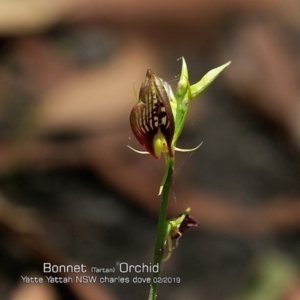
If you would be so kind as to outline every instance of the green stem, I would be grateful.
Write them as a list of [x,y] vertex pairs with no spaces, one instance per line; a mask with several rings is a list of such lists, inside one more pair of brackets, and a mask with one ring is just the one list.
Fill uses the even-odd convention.
[[[175,160],[174,158],[167,157],[166,161],[165,172],[166,180],[165,180],[162,192],[162,198],[158,223],[156,238],[154,254],[154,260],[153,265],[159,264],[158,265],[161,272],[161,267],[163,256],[163,251],[165,243],[166,237],[167,216],[167,212],[169,197],[172,184],[174,170],[174,166]],[[152,282],[150,286],[150,290],[148,300],[155,300],[157,295],[157,291],[158,285],[154,278],[156,278],[159,276],[160,272],[152,273]]]

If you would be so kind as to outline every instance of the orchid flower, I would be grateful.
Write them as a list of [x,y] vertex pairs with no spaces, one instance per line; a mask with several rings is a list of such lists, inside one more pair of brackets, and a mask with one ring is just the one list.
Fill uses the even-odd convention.
[[168,153],[170,157],[174,157],[174,151],[172,145],[172,140],[173,138],[175,125],[174,118],[170,104],[170,99],[165,87],[164,82],[149,69],[148,69],[144,80],[141,86],[139,94],[139,101],[133,108],[130,115],[130,122],[133,133],[142,146],[152,155],[157,159],[160,158],[162,152],[164,153]]
[[210,71],[197,83],[190,86],[188,79],[188,70],[184,58],[182,58],[182,69],[178,85],[176,99],[169,84],[154,74],[151,69],[147,70],[146,76],[142,84],[139,92],[138,101],[133,108],[130,115],[130,125],[135,136],[141,145],[146,151],[140,151],[127,146],[134,151],[141,154],[146,154],[150,153],[154,158],[159,159],[162,153],[166,154],[173,159],[175,150],[183,152],[193,151],[199,148],[202,143],[196,147],[191,149],[181,149],[176,147],[176,143],[183,129],[186,117],[191,100],[199,96],[213,82],[223,69],[228,66],[230,62]]

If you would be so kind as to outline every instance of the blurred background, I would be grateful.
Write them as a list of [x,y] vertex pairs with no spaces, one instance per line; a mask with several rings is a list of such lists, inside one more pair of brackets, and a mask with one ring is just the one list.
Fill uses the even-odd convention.
[[[192,153],[178,153],[169,216],[173,218],[190,206],[200,226],[184,235],[170,261],[164,265],[162,276],[181,277],[181,283],[160,285],[158,299],[221,300],[300,300],[299,264],[300,260],[300,102],[299,98],[300,48],[299,1],[257,0],[202,0],[170,1],[106,0],[41,0],[5,1],[0,2],[0,291],[0,299],[19,300],[90,300],[147,299],[149,284],[22,284],[21,276],[44,276],[41,263],[66,264],[85,264],[90,267],[111,268],[119,261],[138,264],[151,262],[160,200],[157,194],[163,171],[163,161],[154,161],[152,157],[139,155],[128,149],[126,144],[139,149],[129,126],[129,114],[135,102],[133,86],[138,90],[148,68],[175,87],[181,66],[180,57],[185,56],[189,69],[191,83],[195,83],[209,70],[231,60],[231,64],[204,95],[193,103],[178,147],[191,148],[204,141],[200,149]],[[132,278],[138,274],[125,274]]]

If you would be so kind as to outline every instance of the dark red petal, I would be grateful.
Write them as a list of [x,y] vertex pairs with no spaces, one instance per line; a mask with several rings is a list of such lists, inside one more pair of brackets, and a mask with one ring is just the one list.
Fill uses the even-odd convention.
[[158,131],[157,129],[153,130],[150,130],[150,128],[145,122],[144,116],[145,104],[142,102],[138,102],[133,108],[130,115],[130,124],[133,132],[135,136],[141,145],[153,156],[157,159],[160,158],[155,155],[155,154],[153,146],[153,139],[155,135]]
[[[178,231],[182,234],[189,229],[195,227],[199,226],[199,223],[192,217],[188,214],[187,214],[179,226]],[[179,233],[174,231],[171,234],[172,239],[176,239],[180,237]],[[182,215],[182,214],[178,216],[179,219]]]
[[153,143],[153,138],[159,131],[163,134],[167,143],[169,155],[173,158],[174,154],[171,145],[174,133],[174,119],[170,104],[170,100],[161,79],[154,75],[152,71],[148,69],[146,76],[141,86],[139,94],[139,101],[132,110],[130,117],[130,122],[133,132],[140,143],[150,153],[156,158],[159,158],[154,154]]

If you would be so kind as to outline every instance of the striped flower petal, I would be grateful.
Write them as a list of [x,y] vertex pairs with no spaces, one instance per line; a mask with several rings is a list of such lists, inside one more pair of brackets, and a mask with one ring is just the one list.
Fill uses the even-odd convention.
[[174,118],[170,104],[170,99],[164,85],[163,81],[158,77],[149,69],[148,69],[144,80],[140,89],[138,103],[133,108],[130,115],[130,125],[135,136],[141,145],[153,156],[157,159],[159,159],[162,153],[168,153],[170,157],[174,157],[174,151],[172,148],[172,141],[174,133]]

